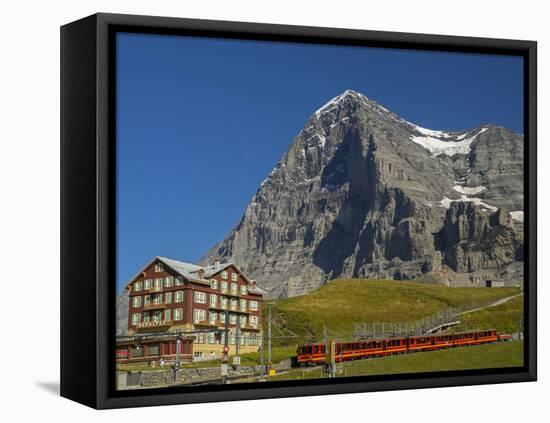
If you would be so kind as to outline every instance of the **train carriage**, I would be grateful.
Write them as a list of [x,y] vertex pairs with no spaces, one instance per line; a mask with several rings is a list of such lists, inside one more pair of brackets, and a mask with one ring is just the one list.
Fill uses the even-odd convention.
[[[349,342],[334,342],[334,358],[337,363],[353,360],[407,353],[431,351],[435,350],[510,340],[512,335],[500,334],[495,330],[485,330],[481,331],[473,331],[450,334],[441,334],[391,338]],[[295,365],[313,365],[327,363],[327,353],[325,343],[316,343],[297,347],[296,357],[292,360]]]

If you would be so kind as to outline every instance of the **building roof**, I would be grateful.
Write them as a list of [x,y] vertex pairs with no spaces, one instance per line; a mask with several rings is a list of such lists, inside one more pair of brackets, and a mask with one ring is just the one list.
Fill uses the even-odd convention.
[[[189,280],[197,282],[210,283],[207,278],[231,266],[235,267],[237,270],[250,285],[249,291],[255,293],[263,295],[267,293],[246,277],[246,276],[238,267],[235,263],[231,262],[220,263],[218,262],[212,265],[205,266],[201,266],[172,259],[160,256],[156,256],[129,281],[127,285],[134,281],[141,273],[156,261],[161,261],[180,275]],[[202,271],[202,275],[198,276],[200,271]]]

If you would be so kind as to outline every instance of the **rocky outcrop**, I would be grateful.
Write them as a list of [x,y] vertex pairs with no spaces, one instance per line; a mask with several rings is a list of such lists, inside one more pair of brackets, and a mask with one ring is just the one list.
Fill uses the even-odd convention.
[[125,289],[122,293],[118,294],[116,298],[116,336],[123,336],[127,335],[128,327],[128,319],[129,297],[129,292]]
[[273,298],[305,294],[336,277],[364,277],[410,279],[439,269],[444,265],[459,273],[503,265],[521,259],[523,195],[523,137],[503,128],[488,125],[460,132],[432,131],[408,122],[359,93],[347,90],[313,114],[269,176],[265,179],[248,205],[240,222],[223,241],[210,250],[202,262],[218,258],[235,261],[246,272],[261,283]]
[[453,203],[447,213],[443,227],[439,234],[439,240],[440,248],[444,255],[444,262],[455,271],[461,273],[469,273],[484,269],[498,268],[513,262],[518,258],[518,253],[523,247],[523,242],[516,233],[511,223],[510,215],[501,208],[492,214],[485,213],[479,207],[469,203]]

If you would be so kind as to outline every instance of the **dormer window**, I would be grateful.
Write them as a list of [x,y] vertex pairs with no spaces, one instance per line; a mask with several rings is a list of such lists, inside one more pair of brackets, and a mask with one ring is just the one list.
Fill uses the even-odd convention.
[[159,262],[156,264],[155,265],[155,272],[162,272],[164,270],[164,266],[163,263]]

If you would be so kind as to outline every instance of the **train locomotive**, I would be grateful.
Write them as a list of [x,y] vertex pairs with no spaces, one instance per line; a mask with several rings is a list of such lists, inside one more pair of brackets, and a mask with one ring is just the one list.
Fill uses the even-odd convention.
[[[407,337],[395,337],[383,339],[364,340],[349,342],[334,342],[334,358],[336,363],[354,360],[408,353],[430,351],[472,345],[477,345],[510,340],[513,336],[505,334],[500,334],[495,330],[481,330],[456,333],[452,334],[438,334]],[[294,366],[325,364],[327,360],[326,346],[323,342],[298,346],[295,356],[292,361]]]

